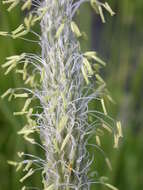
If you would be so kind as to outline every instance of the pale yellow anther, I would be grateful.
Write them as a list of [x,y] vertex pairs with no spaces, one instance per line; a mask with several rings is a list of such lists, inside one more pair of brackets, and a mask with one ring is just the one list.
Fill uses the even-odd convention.
[[17,68],[16,73],[21,74],[25,73],[22,71],[24,70],[18,70]]
[[77,37],[81,37],[82,35],[76,23],[72,21],[71,24],[71,29],[73,32],[73,34],[74,32]]
[[61,146],[61,150],[62,152],[64,148],[68,142],[69,139],[71,135],[69,132],[63,141],[62,145]]
[[8,67],[8,68],[4,74],[6,75],[16,67],[16,62],[14,63]]
[[107,115],[107,111],[105,105],[103,97],[101,100],[101,104],[103,109],[104,114]]
[[28,113],[26,112],[14,112],[13,115],[18,116],[24,115]]
[[35,140],[34,139],[29,137],[27,136],[28,135],[24,136],[24,139],[32,144],[35,144]]
[[17,6],[20,1],[21,0],[3,0],[2,3],[5,4],[10,4],[10,5],[7,10],[10,12],[11,10]]
[[105,83],[102,77],[98,74],[95,75],[97,80],[101,83]]
[[33,27],[34,23],[33,21],[32,23],[33,17],[33,16],[30,12],[29,16],[24,19],[24,22],[27,30],[29,31],[32,25]]
[[23,93],[21,94],[14,94],[14,97],[17,98],[27,98],[28,97],[28,93]]
[[34,130],[32,129],[27,125],[25,126],[19,131],[18,132],[19,135],[23,134],[27,136],[32,133],[34,133]]
[[2,95],[1,96],[2,99],[6,97],[6,96],[11,94],[12,93],[12,89],[11,88],[9,89]]
[[62,32],[64,28],[64,23],[62,23],[59,27],[56,33],[56,36],[54,37],[58,38],[59,38],[59,37]]
[[104,8],[109,12],[112,17],[113,15],[114,17],[115,13],[111,8],[107,2],[106,1],[104,5],[103,3]]
[[8,160],[7,162],[8,164],[13,166],[17,166],[19,164],[17,162]]
[[91,66],[88,60],[84,57],[83,59],[83,63],[85,66],[87,70],[90,75],[93,75],[93,71]]
[[28,98],[30,99],[27,99],[22,110],[24,113],[26,111],[30,104],[32,99]]
[[101,18],[102,22],[105,23],[105,20],[102,8],[101,6],[98,6],[99,13]]
[[18,163],[16,170],[17,171],[18,171],[22,168],[23,164],[21,161],[20,163]]
[[106,186],[111,189],[113,190],[117,190],[119,189],[108,183],[105,183],[105,187]]
[[114,135],[114,148],[118,148],[119,144],[120,137],[121,139],[123,137],[121,123],[119,121],[116,123],[117,131]]
[[108,131],[108,132],[112,133],[112,129],[103,123],[102,126],[102,127]]
[[23,30],[23,31],[14,35],[12,35],[13,40],[14,39],[19,38],[27,34],[28,32],[28,30]]
[[98,135],[96,135],[96,142],[98,146],[102,146],[101,145],[100,139]]
[[117,130],[119,137],[123,137],[122,128],[120,120],[119,122],[118,120],[116,124],[117,126]]
[[85,52],[84,55],[86,57],[89,59],[93,59],[94,60],[100,64],[104,66],[107,64],[103,61],[103,60],[98,57],[96,52],[94,51],[87,51],[89,52]]
[[23,5],[21,8],[22,11],[26,9],[30,10],[29,9],[31,8],[32,4],[32,0],[27,0]]
[[32,165],[32,163],[33,163],[30,159],[23,170],[24,171],[28,171]]
[[51,185],[45,188],[44,190],[54,190],[54,184],[51,184]]
[[106,156],[105,161],[109,169],[112,170],[112,166],[110,161],[109,158],[108,159]]
[[12,35],[15,35],[20,32],[24,30],[24,27],[22,23],[19,27],[18,25],[18,29],[17,27],[13,32],[12,30]]
[[31,168],[25,176],[20,179],[20,182],[22,182],[29,177],[34,173],[33,169]]
[[17,155],[21,158],[24,154],[24,152],[18,152]]
[[59,122],[58,129],[59,133],[62,131],[67,123],[68,119],[68,115],[64,115]]
[[83,76],[87,84],[89,84],[89,81],[88,76],[86,72],[85,67],[84,68],[83,64],[81,68]]
[[0,31],[0,36],[7,36],[8,34],[8,32],[4,31]]
[[26,190],[26,186],[23,186],[21,190]]

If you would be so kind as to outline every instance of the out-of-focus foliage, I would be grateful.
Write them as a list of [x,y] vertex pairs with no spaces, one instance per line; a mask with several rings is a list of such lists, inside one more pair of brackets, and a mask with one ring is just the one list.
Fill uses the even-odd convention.
[[[24,124],[24,120],[20,117],[15,117],[13,114],[14,111],[20,109],[21,105],[21,102],[14,102],[16,101],[8,102],[5,98],[3,101],[0,97],[0,128],[1,132],[0,133],[0,189],[9,190],[13,190],[18,189],[22,186],[19,181],[21,176],[21,172],[15,172],[15,167],[8,165],[7,160],[18,160],[17,152],[26,150],[36,155],[36,150],[22,139],[17,133],[21,128]],[[19,54],[25,50],[26,51],[30,50],[33,51],[37,51],[37,48],[38,47],[21,40],[13,40],[9,38],[4,38],[0,37],[0,67],[4,63],[6,57],[15,54]],[[6,11],[6,6],[5,8],[0,1],[0,30],[10,31],[15,29],[22,21],[22,17],[20,9],[14,9],[11,14]],[[0,95],[8,89],[8,88],[21,86],[21,82],[20,77],[13,72],[7,76],[4,76],[4,69],[0,68]],[[34,184],[38,186],[39,180],[42,180],[36,176],[29,182],[29,186]]]
[[142,164],[143,152],[143,145],[142,147],[143,139],[143,130],[142,126],[143,120],[142,113],[143,115],[143,90],[142,86],[143,78],[143,31],[142,23],[143,15],[143,2],[139,0],[135,1],[124,0],[118,1],[108,1],[111,5],[116,14],[111,20],[108,16],[107,23],[103,25],[98,18],[93,17],[92,34],[92,45],[104,58],[105,56],[108,61],[107,67],[105,69],[103,74],[114,99],[116,104],[112,106],[108,106],[114,116],[121,119],[124,133],[124,138],[118,151],[114,151],[110,148],[107,138],[106,145],[106,151],[111,159],[113,166],[113,171],[111,172],[105,168],[101,171],[102,175],[109,175],[112,184],[116,185],[120,190],[124,189],[137,190],[142,189],[143,185],[143,168]]
[[[113,117],[119,118],[123,124],[124,138],[118,151],[111,148],[113,142],[106,135],[103,143],[105,149],[105,151],[111,160],[113,169],[111,172],[104,163],[101,155],[97,153],[96,155],[98,158],[95,162],[96,167],[100,175],[109,176],[110,182],[116,186],[121,190],[127,189],[134,190],[141,190],[143,186],[143,166],[142,162],[143,156],[143,131],[142,127],[143,119],[142,115],[143,113],[143,89],[142,85],[143,81],[143,29],[142,25],[143,13],[143,1],[139,0],[127,0],[113,1],[109,0],[109,4],[117,14],[112,18],[106,14],[106,23],[103,25],[99,19],[86,4],[81,7],[81,11],[77,19],[82,30],[87,32],[88,41],[83,42],[83,49],[86,49],[86,46],[92,44],[92,48],[98,51],[100,55],[105,58],[108,63],[102,74],[104,77],[110,91],[116,103],[115,105],[108,105],[109,112],[111,112]],[[25,143],[22,138],[17,135],[17,131],[23,126],[23,120],[13,116],[12,112],[20,106],[16,102],[10,103],[5,100],[0,100],[0,172],[0,189],[9,190],[19,189],[20,185],[18,180],[21,174],[15,172],[15,168],[13,168],[7,164],[7,160],[13,160],[17,159],[16,152],[23,149],[35,152],[37,151]],[[13,54],[19,53],[28,48],[37,51],[36,47],[32,44],[30,45],[23,41],[19,40],[13,41],[13,40],[0,37],[0,66],[4,61],[5,57]],[[9,14],[2,6],[0,1],[0,30],[14,30],[22,20],[18,9],[13,10],[12,14]],[[0,94],[4,92],[8,87],[16,86],[20,86],[21,81],[13,72],[12,74],[4,77],[2,68],[0,70]],[[107,188],[95,185],[94,184],[93,189],[103,190]],[[38,182],[39,178],[35,175],[34,184]],[[92,27],[92,33],[90,30]]]

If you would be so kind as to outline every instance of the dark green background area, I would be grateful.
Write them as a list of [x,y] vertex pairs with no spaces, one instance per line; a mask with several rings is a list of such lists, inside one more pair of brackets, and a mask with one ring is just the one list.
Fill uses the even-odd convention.
[[[96,158],[92,170],[97,169],[100,176],[109,176],[109,182],[117,187],[121,190],[139,190],[143,189],[143,166],[142,162],[143,158],[143,129],[142,125],[143,121],[143,40],[143,27],[142,23],[143,17],[143,1],[139,0],[124,0],[116,1],[110,0],[109,3],[116,13],[115,17],[110,17],[108,13],[105,12],[106,23],[102,24],[100,19],[93,11],[88,4],[81,6],[80,12],[76,19],[81,30],[87,32],[87,40],[85,41],[81,40],[82,50],[95,49],[107,63],[107,66],[100,72],[107,83],[108,88],[116,104],[111,104],[107,103],[107,109],[111,116],[122,122],[124,136],[118,150],[113,150],[113,139],[111,135],[109,136],[105,135],[105,137],[101,139],[104,149],[111,161],[113,169],[111,172],[104,162],[103,157],[96,152]],[[7,164],[7,160],[17,160],[17,151],[28,151],[38,155],[39,151],[36,147],[31,146],[24,141],[23,138],[17,135],[17,131],[24,125],[24,118],[13,116],[13,111],[19,110],[22,104],[21,101],[16,101],[10,102],[0,99],[0,190],[15,190],[20,189],[21,185],[19,180],[22,175],[20,172],[16,173],[14,168]],[[13,40],[9,38],[0,37],[0,64],[4,63],[5,57],[23,52],[37,52],[39,48],[35,45],[21,40]],[[10,13],[6,12],[6,7],[3,7],[0,1],[0,30],[6,30],[10,31],[16,28],[22,21],[23,16],[20,12],[20,9],[15,9]],[[20,77],[13,72],[7,76],[3,76],[4,70],[0,67],[0,95],[9,87],[21,86],[22,83]],[[30,180],[25,181],[33,186],[39,186],[41,178],[39,174],[37,174]],[[98,185],[94,185],[92,189],[105,190],[108,188]]]

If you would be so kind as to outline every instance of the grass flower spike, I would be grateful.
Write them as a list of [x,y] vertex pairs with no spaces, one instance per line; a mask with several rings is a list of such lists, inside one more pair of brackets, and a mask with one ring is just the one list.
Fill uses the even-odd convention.
[[[8,96],[10,100],[13,98],[21,98],[25,100],[25,103],[19,112],[15,112],[14,115],[23,115],[27,120],[27,124],[17,133],[24,136],[25,140],[33,144],[40,146],[45,152],[45,159],[41,158],[37,156],[24,153],[19,153],[19,157],[24,157],[23,161],[19,163],[12,162],[18,169],[22,167],[28,173],[19,180],[22,182],[36,172],[35,164],[42,169],[43,185],[43,190],[86,190],[90,189],[92,184],[97,183],[101,183],[112,189],[116,189],[111,185],[100,180],[95,181],[89,174],[91,165],[94,159],[89,153],[87,149],[90,146],[99,149],[102,153],[101,144],[101,131],[105,130],[112,132],[108,120],[113,122],[107,113],[104,100],[107,99],[111,100],[104,81],[99,74],[99,69],[103,66],[105,66],[105,62],[98,57],[96,52],[91,51],[85,52],[81,52],[80,44],[78,38],[83,38],[79,28],[73,19],[81,4],[89,1],[91,5],[101,17],[102,21],[105,22],[105,20],[102,9],[106,9],[112,16],[114,14],[107,2],[105,4],[95,0],[45,0],[41,1],[37,0],[3,0],[3,4],[8,4],[8,11],[11,11],[17,4],[21,4],[21,10],[27,10],[27,15],[22,24],[10,33],[4,32],[0,32],[1,36],[9,36],[13,38],[21,38],[25,40],[32,41],[26,38],[27,33],[31,33],[38,37],[38,41],[41,48],[40,54],[26,53],[9,57],[2,67],[7,69],[5,73],[6,75],[14,69],[18,73],[21,75],[24,82],[24,87],[14,89],[10,89],[3,94],[2,97]],[[100,101],[104,113],[95,110],[89,110],[89,102],[94,101]],[[117,141],[122,135],[119,121],[117,131],[121,134],[115,134],[115,146],[117,146]],[[35,132],[40,135],[41,143],[36,142],[32,135]],[[34,25],[39,25],[41,29],[40,35],[33,30]],[[95,136],[97,144],[90,144],[89,140]],[[37,108],[33,107],[33,101],[39,102]],[[109,161],[105,155],[105,160],[111,169]],[[25,185],[22,189],[26,189]]]

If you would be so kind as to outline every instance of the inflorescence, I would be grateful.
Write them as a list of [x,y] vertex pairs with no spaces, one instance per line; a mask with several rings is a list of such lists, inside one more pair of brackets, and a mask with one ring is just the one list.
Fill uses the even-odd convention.
[[[94,159],[94,157],[88,153],[87,147],[90,146],[98,149],[102,153],[109,168],[111,168],[111,164],[101,148],[100,135],[101,137],[106,129],[111,134],[113,130],[108,121],[115,122],[108,116],[104,101],[105,98],[112,100],[106,88],[106,84],[99,74],[99,69],[105,65],[105,62],[98,57],[96,52],[92,51],[85,52],[81,52],[79,40],[83,36],[79,28],[73,20],[73,18],[82,3],[89,2],[95,11],[100,15],[103,22],[105,22],[103,11],[105,8],[111,15],[115,14],[107,3],[102,3],[96,0],[78,0],[76,1],[70,0],[3,0],[3,4],[8,4],[8,11],[10,11],[18,5],[21,5],[21,11],[27,10],[27,15],[24,19],[24,22],[13,31],[9,32],[1,31],[0,36],[9,36],[14,39],[21,38],[30,42],[31,40],[25,37],[28,33],[32,33],[38,38],[37,42],[41,48],[40,54],[29,53],[25,53],[8,57],[2,67],[6,69],[5,74],[6,75],[13,70],[17,73],[21,75],[24,82],[24,88],[8,89],[2,96],[2,98],[8,96],[9,101],[13,98],[21,98],[25,99],[24,107],[19,112],[15,112],[14,115],[24,115],[27,120],[27,124],[17,133],[23,135],[26,140],[33,144],[40,146],[45,152],[45,160],[39,156],[23,153],[18,153],[19,157],[24,157],[24,161],[18,162],[9,161],[9,163],[15,165],[18,169],[23,168],[23,171],[27,172],[25,176],[20,179],[20,183],[37,171],[37,168],[42,169],[43,185],[43,190],[68,190],[72,189],[79,190],[85,190],[90,189],[92,183],[100,183],[110,188],[115,190],[116,188],[102,180],[95,181],[95,178],[90,177],[90,167]],[[119,139],[122,135],[121,126],[120,122],[117,122],[117,127],[114,131],[114,146],[117,147]],[[90,110],[88,104],[94,100],[100,101],[103,109],[103,113],[96,110]],[[36,132],[40,135],[41,145],[31,135]],[[39,25],[41,29],[40,35],[33,30],[35,25]],[[94,135],[96,138],[96,144],[90,144],[90,140]],[[36,100],[39,102],[36,108],[31,103]],[[27,189],[25,186],[21,190]],[[37,166],[36,169],[32,166]]]

